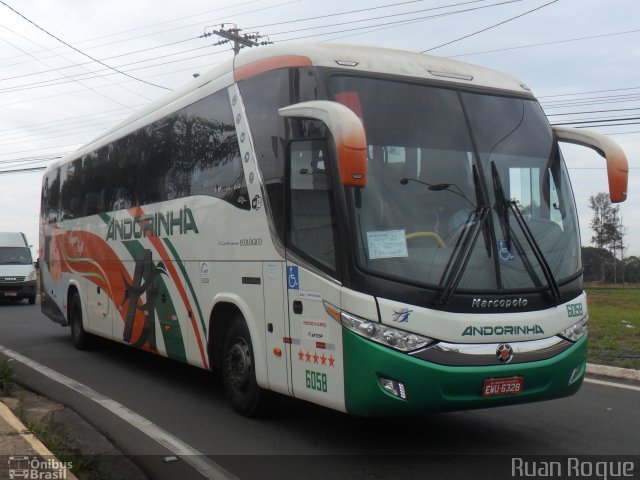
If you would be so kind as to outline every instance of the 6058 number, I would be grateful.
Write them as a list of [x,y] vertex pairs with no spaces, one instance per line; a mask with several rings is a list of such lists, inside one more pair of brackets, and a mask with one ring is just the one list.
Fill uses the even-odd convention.
[[327,392],[327,375],[324,373],[306,370],[306,387],[310,389],[325,393]]

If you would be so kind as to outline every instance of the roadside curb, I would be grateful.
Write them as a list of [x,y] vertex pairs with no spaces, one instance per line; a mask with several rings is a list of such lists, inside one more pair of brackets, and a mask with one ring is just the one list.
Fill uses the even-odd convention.
[[594,375],[640,382],[640,370],[628,369],[624,368],[592,364],[587,363],[586,373]]
[[[7,424],[14,432],[28,444],[29,448],[33,453],[33,455],[51,459],[56,458],[54,454],[35,437],[7,406],[0,400],[0,420]],[[71,480],[77,480],[77,478],[71,471],[65,470],[65,478]],[[6,455],[12,452],[5,452]]]

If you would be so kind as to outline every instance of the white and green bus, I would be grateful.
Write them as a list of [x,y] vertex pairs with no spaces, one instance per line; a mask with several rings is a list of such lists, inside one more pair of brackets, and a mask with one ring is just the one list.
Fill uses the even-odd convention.
[[604,136],[582,130],[552,128],[532,93],[522,82],[501,73],[447,59],[387,49],[341,45],[286,45],[249,49],[153,104],[48,168],[43,179],[40,250],[42,310],[54,321],[70,326],[73,344],[84,349],[95,335],[221,373],[227,396],[236,411],[248,416],[259,413],[270,390],[357,415],[391,415],[500,406],[566,396],[577,392],[585,375],[588,319],[575,202],[558,142],[565,141],[593,148],[606,158],[611,201],[626,199],[628,165],[622,149]]

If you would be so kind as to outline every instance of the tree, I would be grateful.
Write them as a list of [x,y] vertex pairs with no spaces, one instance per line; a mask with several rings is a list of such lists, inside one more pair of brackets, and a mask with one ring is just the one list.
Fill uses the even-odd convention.
[[622,268],[623,270],[623,283],[640,283],[640,258],[634,256],[630,256],[624,260]]
[[[617,279],[616,270],[616,252],[624,253],[624,229],[620,215],[619,206],[612,207],[609,195],[606,193],[600,193],[590,197],[589,202],[590,208],[595,212],[590,222],[590,226],[594,233],[590,242],[600,249],[604,249],[610,252],[613,258],[613,280],[615,284]],[[601,281],[605,282],[605,270],[604,266],[605,256],[600,256],[601,262]]]

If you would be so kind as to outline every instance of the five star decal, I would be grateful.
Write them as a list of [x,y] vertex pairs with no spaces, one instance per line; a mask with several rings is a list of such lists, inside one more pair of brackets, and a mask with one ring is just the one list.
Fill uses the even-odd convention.
[[331,354],[327,357],[323,351],[320,356],[316,351],[311,352],[307,350],[308,351],[299,350],[298,355],[298,359],[300,362],[318,364],[334,368],[336,359]]

